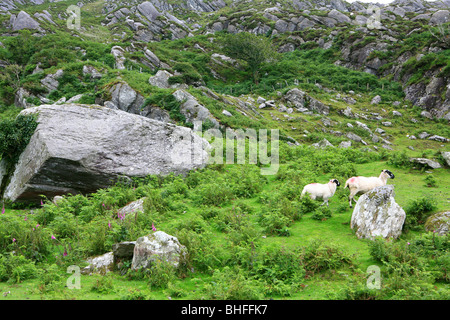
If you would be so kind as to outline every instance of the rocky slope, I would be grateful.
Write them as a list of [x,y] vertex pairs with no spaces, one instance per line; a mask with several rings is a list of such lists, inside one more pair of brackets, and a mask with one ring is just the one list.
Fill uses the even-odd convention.
[[[350,3],[339,0],[282,1],[274,4],[270,1],[223,1],[188,0],[176,2],[155,0],[147,1],[73,1],[80,9],[81,15],[90,13],[96,19],[82,20],[80,30],[71,30],[80,37],[101,25],[107,29],[114,41],[127,41],[143,43],[168,39],[181,39],[200,34],[209,34],[222,31],[233,33],[247,31],[256,34],[271,35],[281,52],[288,52],[301,48],[305,43],[327,49],[332,47],[340,51],[336,64],[402,82],[405,99],[422,108],[431,116],[450,120],[450,95],[448,66],[443,72],[442,65],[437,64],[424,71],[419,78],[414,73],[422,58],[438,54],[449,47],[448,29],[450,1],[446,0],[430,2],[422,0],[401,0],[385,5],[356,2]],[[64,5],[60,2],[39,0],[26,2],[21,0],[0,1],[0,7],[4,35],[13,34],[19,30],[28,29],[40,35],[55,32],[54,28],[64,26],[71,15],[65,10],[71,1]],[[441,31],[434,29],[435,38],[418,46],[412,44],[414,37],[418,39],[432,27],[446,26]],[[129,47],[125,49],[134,51]]]

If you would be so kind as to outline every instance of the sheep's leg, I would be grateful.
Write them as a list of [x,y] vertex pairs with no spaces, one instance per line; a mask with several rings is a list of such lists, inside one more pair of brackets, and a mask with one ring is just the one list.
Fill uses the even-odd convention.
[[352,200],[355,201],[356,204],[356,200],[354,200],[354,196],[356,195],[357,191],[354,189],[350,189],[349,201],[349,205],[351,209],[353,207],[352,204]]

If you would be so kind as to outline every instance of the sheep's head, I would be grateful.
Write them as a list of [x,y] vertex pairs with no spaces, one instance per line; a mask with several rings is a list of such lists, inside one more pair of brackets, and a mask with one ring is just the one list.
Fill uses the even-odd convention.
[[387,174],[389,178],[394,179],[395,177],[395,175],[390,171],[386,169],[385,169],[381,171],[383,172],[381,173],[383,173]]
[[340,182],[336,179],[331,179],[330,182],[333,183],[334,183],[338,186],[340,186]]

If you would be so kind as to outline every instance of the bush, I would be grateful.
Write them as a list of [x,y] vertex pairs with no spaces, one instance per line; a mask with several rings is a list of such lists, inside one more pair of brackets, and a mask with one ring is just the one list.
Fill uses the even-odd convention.
[[8,253],[10,254],[0,255],[0,281],[4,282],[6,281],[14,283],[19,283],[26,280],[35,278],[38,274],[38,272],[34,262],[33,262],[21,255],[15,255],[12,253]]
[[10,166],[8,169],[11,170],[13,165],[16,163],[20,155],[28,144],[37,126],[36,118],[35,115],[20,115],[13,119],[5,119],[0,121],[0,158],[7,160]]
[[429,197],[424,197],[419,199],[411,201],[408,203],[405,209],[406,217],[404,227],[406,229],[415,229],[419,226],[424,223],[426,219],[432,211],[436,209],[436,202],[433,198]]
[[327,220],[332,217],[332,213],[328,206],[321,206],[314,211],[311,217],[313,219],[323,221]]
[[223,300],[261,300],[264,296],[264,290],[261,282],[246,274],[240,269],[233,269],[229,267],[225,267],[221,270],[214,270],[211,282],[204,286],[206,297],[206,299]]
[[339,247],[333,244],[329,245],[325,244],[319,240],[312,240],[308,246],[304,247],[302,254],[302,262],[305,269],[306,270],[313,273],[320,272],[327,270],[334,270],[344,266],[353,266],[353,263],[351,257]]
[[204,205],[219,206],[227,204],[231,200],[233,196],[233,192],[230,186],[223,181],[218,181],[215,183],[207,183],[197,186],[193,192],[193,200],[199,205]]

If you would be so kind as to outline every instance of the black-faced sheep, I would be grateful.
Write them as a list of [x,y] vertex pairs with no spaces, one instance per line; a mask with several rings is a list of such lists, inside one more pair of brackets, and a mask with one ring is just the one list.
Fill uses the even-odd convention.
[[349,188],[350,192],[349,199],[349,203],[351,209],[352,207],[352,199],[356,204],[356,200],[354,200],[354,196],[359,193],[363,193],[367,192],[376,187],[386,185],[388,178],[394,179],[394,174],[390,171],[385,169],[380,172],[379,177],[366,177],[362,176],[352,177],[347,180],[345,184],[344,188]]
[[312,183],[305,186],[302,191],[301,195],[302,197],[307,193],[309,194],[310,198],[314,200],[317,198],[323,199],[324,201],[322,205],[326,203],[328,207],[329,206],[328,201],[335,193],[337,186],[340,186],[339,180],[335,179],[331,179],[328,183],[324,184],[316,183]]

